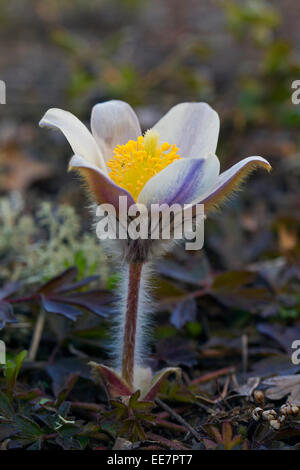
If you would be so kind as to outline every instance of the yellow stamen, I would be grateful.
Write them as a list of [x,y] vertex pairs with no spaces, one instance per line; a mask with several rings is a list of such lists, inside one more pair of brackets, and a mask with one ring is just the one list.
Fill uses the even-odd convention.
[[167,143],[159,144],[159,134],[152,130],[148,130],[144,136],[138,137],[137,141],[131,140],[124,145],[118,145],[114,150],[114,157],[107,162],[107,166],[111,170],[109,174],[110,178],[117,184],[128,191],[136,201],[139,194],[149,179],[173,162],[181,158],[177,152],[178,148],[174,145],[171,145]]

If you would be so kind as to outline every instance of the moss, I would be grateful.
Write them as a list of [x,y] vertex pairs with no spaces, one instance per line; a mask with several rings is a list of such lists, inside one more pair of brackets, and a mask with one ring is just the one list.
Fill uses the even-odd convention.
[[21,204],[15,204],[7,198],[0,198],[0,258],[1,268],[0,281],[7,281],[21,280],[27,283],[39,282],[50,278],[69,266],[78,266],[80,277],[99,273],[104,282],[108,279],[109,273],[105,255],[94,233],[82,233],[79,217],[73,208],[67,205],[55,206],[48,202],[43,202],[35,215],[23,215]]

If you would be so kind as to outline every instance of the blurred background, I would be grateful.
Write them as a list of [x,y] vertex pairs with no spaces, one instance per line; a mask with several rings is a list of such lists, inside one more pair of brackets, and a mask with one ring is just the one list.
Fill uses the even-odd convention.
[[[184,101],[206,101],[218,111],[221,121],[218,155],[223,169],[250,155],[261,155],[269,160],[274,169],[270,175],[261,170],[252,175],[241,192],[219,212],[210,216],[206,223],[204,249],[198,253],[188,253],[180,248],[157,265],[158,322],[155,333],[158,340],[152,360],[170,365],[179,364],[189,367],[201,363],[201,368],[226,361],[241,362],[241,334],[247,334],[254,361],[278,354],[282,358],[290,349],[278,340],[278,329],[298,328],[300,312],[299,268],[300,198],[299,186],[300,178],[299,139],[300,107],[291,103],[291,83],[300,77],[300,3],[296,0],[232,0],[226,1],[164,0],[0,0],[0,79],[7,83],[7,105],[0,105],[0,285],[13,281],[22,281],[25,291],[75,265],[79,279],[89,275],[100,274],[100,286],[110,290],[120,275],[107,261],[96,239],[87,207],[88,202],[74,175],[66,173],[71,150],[62,134],[38,128],[38,121],[49,107],[58,107],[71,111],[88,124],[92,105],[115,98],[127,101],[134,107],[145,130],[153,125],[171,106]],[[92,335],[72,334],[65,340],[95,356],[101,355],[102,320],[97,317],[88,328],[96,328]],[[27,307],[20,306],[14,310],[24,328],[11,335],[9,327],[5,334],[15,347],[29,344],[35,314]],[[56,345],[50,332],[44,353]],[[269,348],[259,350],[266,336]]]

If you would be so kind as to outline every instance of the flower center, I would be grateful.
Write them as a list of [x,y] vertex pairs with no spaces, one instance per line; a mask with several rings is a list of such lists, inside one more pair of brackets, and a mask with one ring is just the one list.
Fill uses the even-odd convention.
[[137,141],[130,140],[124,145],[118,145],[114,150],[114,155],[107,163],[108,168],[111,170],[109,174],[110,178],[117,184],[128,191],[136,201],[139,194],[149,179],[162,170],[174,161],[181,158],[177,153],[178,149],[175,145],[171,145],[167,143],[159,144],[159,134],[152,130],[148,130],[144,136],[138,137]]

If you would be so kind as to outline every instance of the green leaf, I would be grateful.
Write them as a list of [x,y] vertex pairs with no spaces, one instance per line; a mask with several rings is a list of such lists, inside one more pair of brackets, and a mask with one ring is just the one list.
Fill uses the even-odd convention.
[[11,391],[13,390],[17,381],[18,376],[23,363],[27,355],[27,351],[24,350],[17,355],[14,360],[8,360],[4,368],[4,371],[6,379],[8,389]]
[[30,418],[26,416],[18,415],[16,415],[14,419],[15,423],[20,434],[18,434],[18,439],[23,441],[26,442],[33,442],[39,440],[39,439],[44,433],[44,432],[37,423]]
[[2,415],[9,420],[11,420],[13,417],[15,412],[10,400],[4,393],[0,392],[0,410]]

